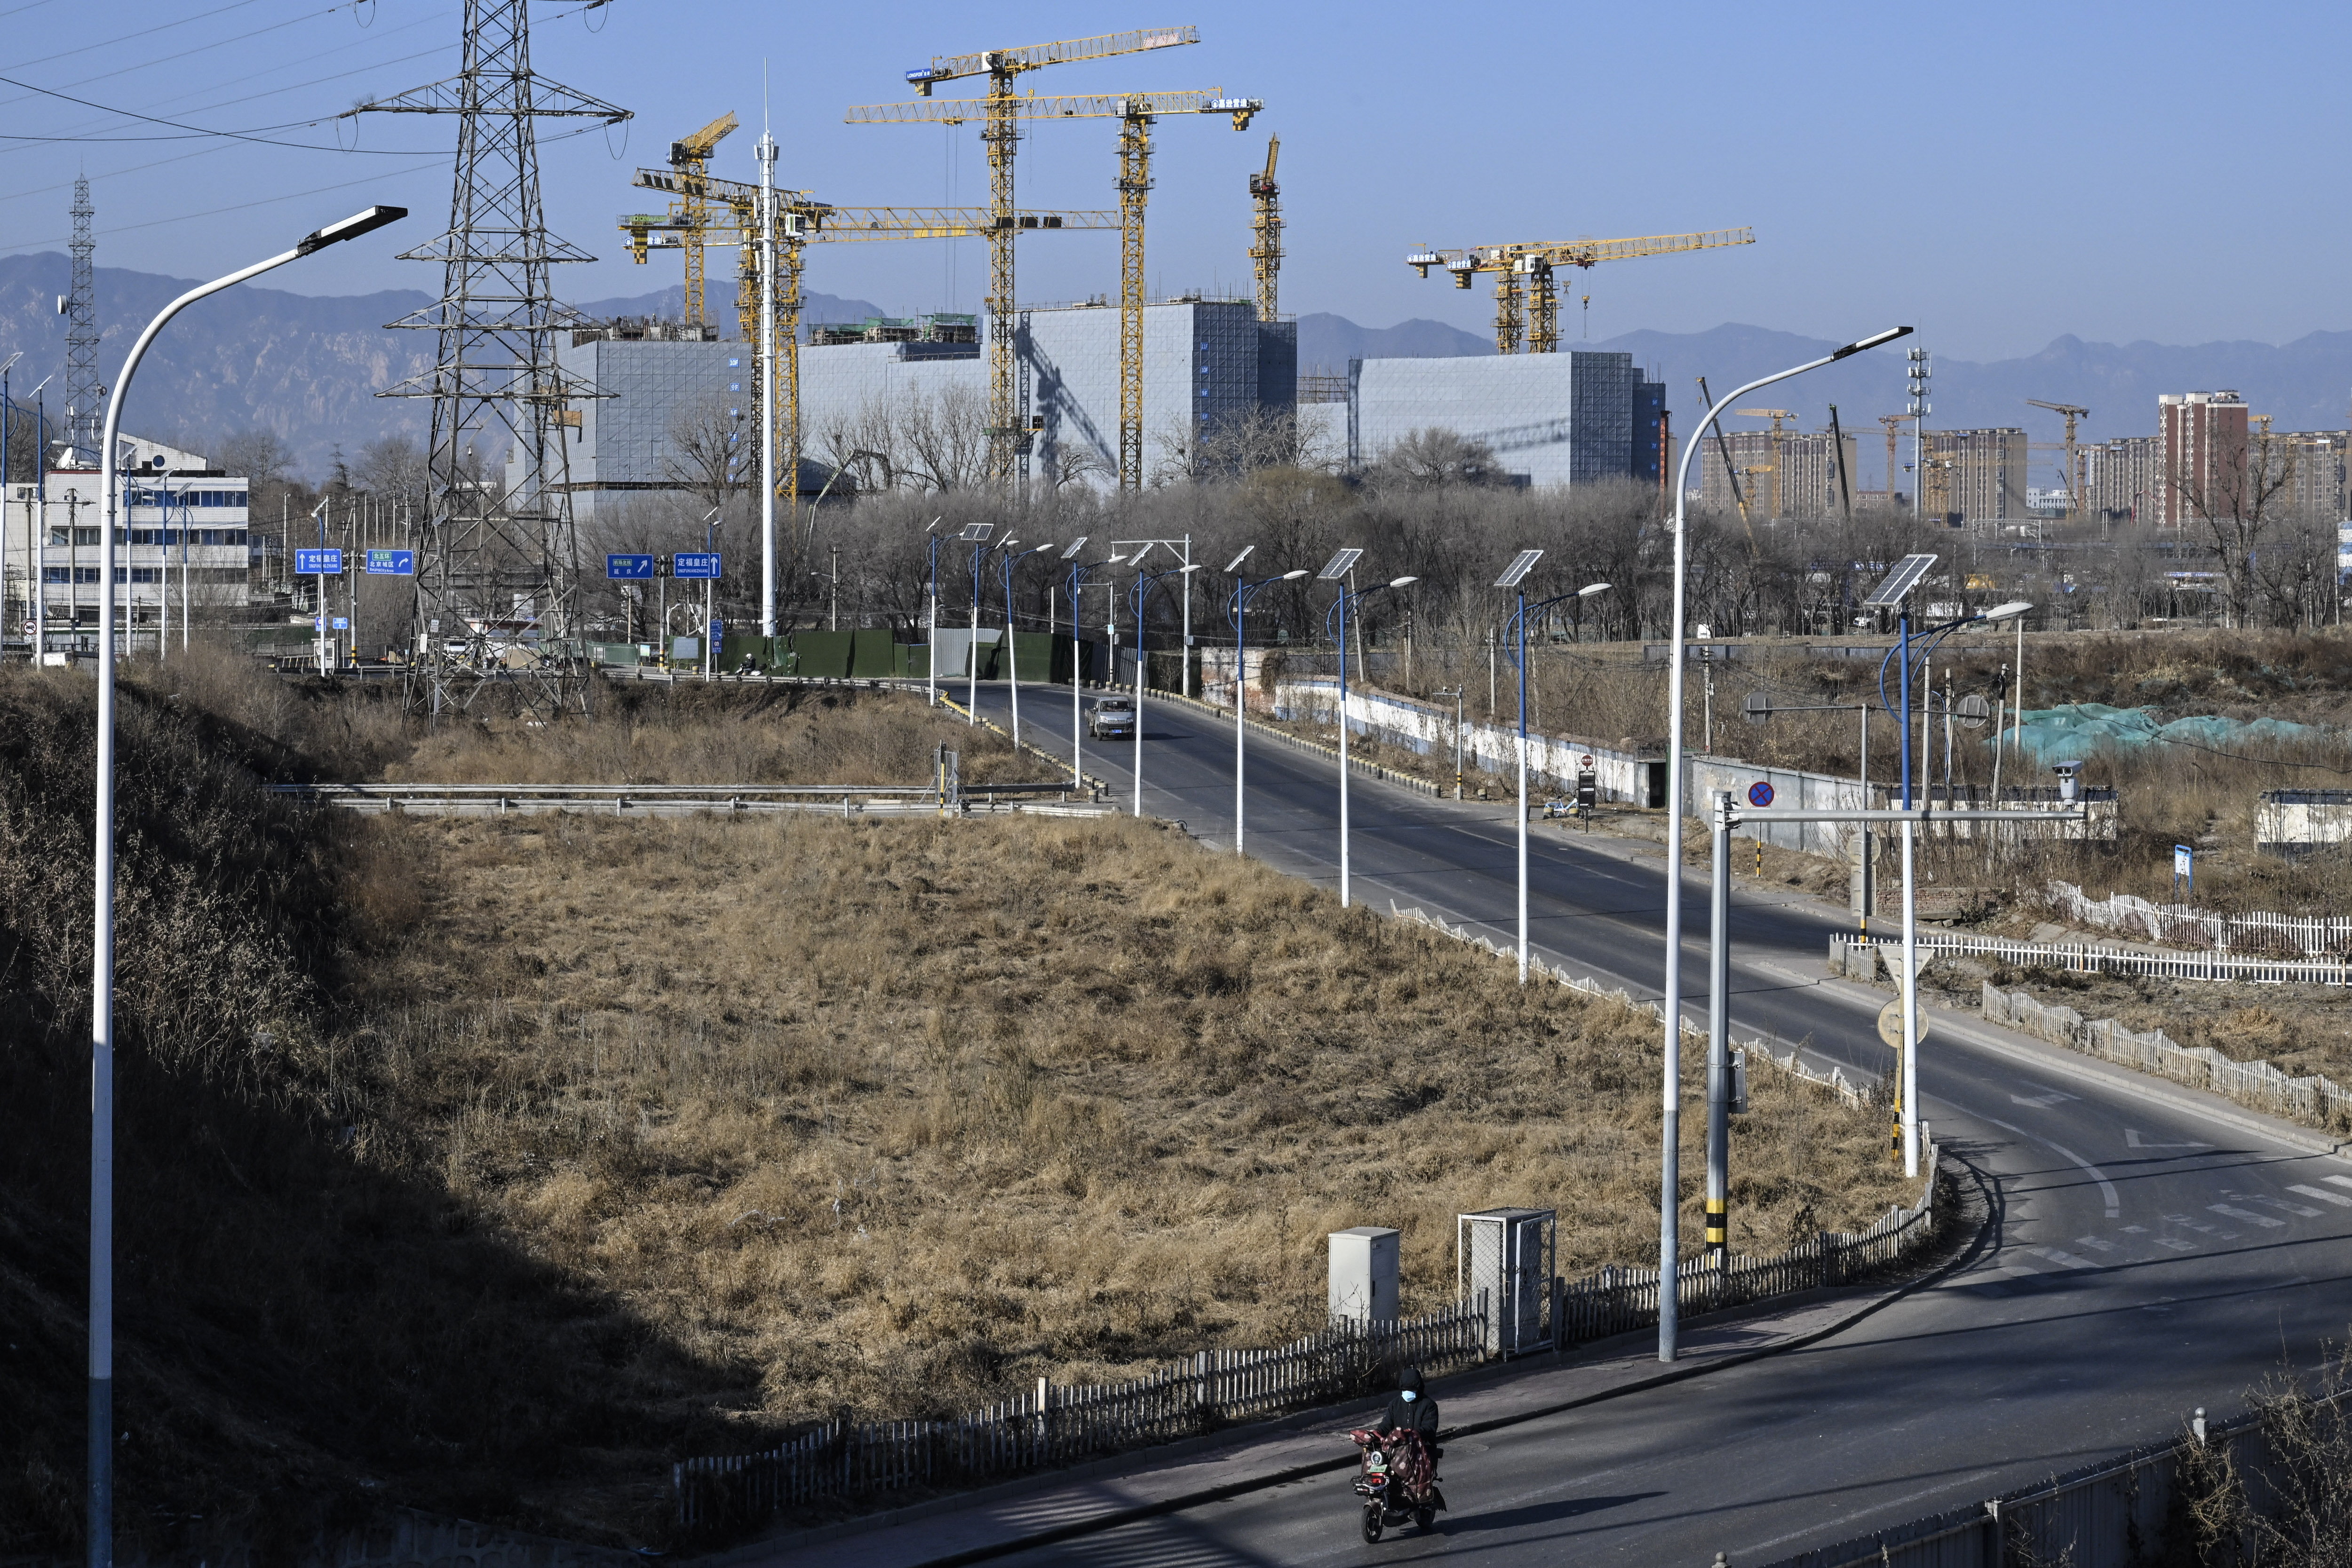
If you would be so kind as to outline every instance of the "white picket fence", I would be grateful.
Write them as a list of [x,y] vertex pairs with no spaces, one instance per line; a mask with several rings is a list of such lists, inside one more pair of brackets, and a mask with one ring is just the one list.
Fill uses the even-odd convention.
[[[2083,943],[2039,943],[1961,932],[1919,931],[1916,940],[1922,954],[1959,954],[1993,958],[2014,966],[2201,981],[2352,985],[2352,962],[2345,959],[2299,959],[2231,956],[2215,952],[2149,952]],[[1830,942],[1830,963],[1853,975],[1855,962],[1868,968],[1864,951],[1879,955],[1891,966],[1900,962],[1901,938],[1875,935],[1867,939],[1835,937]]]
[[2047,887],[2049,900],[2074,921],[2103,929],[2140,935],[2166,945],[2224,952],[2231,951],[2352,958],[2352,917],[2299,917],[2261,911],[2227,916],[2183,904],[2160,904],[2121,892],[2091,901],[2078,886],[2053,880]]
[[2352,1092],[2323,1076],[2292,1077],[2264,1060],[2236,1061],[2210,1047],[2184,1047],[2170,1040],[2160,1030],[2137,1034],[2111,1019],[2087,1020],[2072,1008],[2044,1005],[2024,991],[2004,992],[1987,982],[1982,988],[1983,1017],[2074,1050],[2216,1093],[2249,1107],[2318,1127],[2334,1128],[2352,1123]]

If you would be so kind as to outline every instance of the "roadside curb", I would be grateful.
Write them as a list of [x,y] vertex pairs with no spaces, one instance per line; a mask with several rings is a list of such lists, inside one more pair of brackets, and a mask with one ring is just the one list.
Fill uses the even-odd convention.
[[[799,1551],[958,1510],[1031,1494],[1118,1468],[1139,1457],[1176,1459],[1223,1444],[1315,1426],[1363,1405],[1363,1399],[1297,1412],[1279,1419],[1152,1447],[802,1532],[792,1539],[746,1545],[717,1556],[688,1560],[698,1568],[725,1568],[782,1560]],[[1830,1340],[1894,1303],[1960,1270],[1981,1252],[1991,1229],[1989,1205],[1963,1241],[1957,1237],[1940,1263],[1910,1279],[1874,1289],[1829,1321],[1777,1343],[1660,1373],[1594,1393],[1444,1430],[1441,1440],[1454,1440],[1499,1430],[1751,1363]],[[1104,1531],[1273,1487],[1346,1469],[1359,1462],[1353,1454],[1277,1468],[1022,1534],[1018,1538],[912,1561],[897,1568],[958,1568]],[[1580,1345],[1582,1356],[1647,1338],[1652,1331],[1643,1330]],[[1744,1308],[1685,1321],[1693,1324],[1739,1322]],[[1973,1164],[1956,1153],[1949,1158],[1981,1187],[1987,1179]],[[1806,1302],[1784,1299],[1772,1304],[1771,1312],[1785,1312]],[[1440,1383],[1437,1390],[1476,1375],[1476,1370]],[[1507,1382],[1507,1363],[1502,1372],[1493,1382]]]

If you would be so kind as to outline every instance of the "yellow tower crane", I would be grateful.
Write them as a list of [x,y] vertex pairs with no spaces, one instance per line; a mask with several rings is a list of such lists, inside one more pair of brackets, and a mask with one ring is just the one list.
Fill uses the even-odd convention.
[[681,319],[689,325],[709,325],[705,304],[705,236],[711,225],[711,205],[705,195],[683,193],[696,190],[698,181],[708,174],[708,163],[718,143],[740,125],[731,110],[670,145],[669,161],[672,172],[684,179],[682,193],[670,209],[684,262],[684,300]]
[[[845,117],[850,123],[959,123],[985,115],[991,126],[1020,120],[1117,119],[1120,120],[1118,189],[1122,221],[1119,477],[1122,489],[1140,489],[1142,482],[1142,326],[1145,298],[1145,207],[1150,187],[1150,127],[1159,117],[1181,114],[1224,114],[1240,132],[1263,107],[1261,100],[1229,97],[1218,89],[1011,99],[943,100],[853,107]],[[1011,337],[1004,337],[1010,397]],[[998,340],[992,328],[992,355]]]
[[[1015,91],[1021,75],[1053,65],[1108,58],[1199,42],[1196,26],[1139,29],[1077,39],[933,58],[928,66],[905,72],[906,80],[928,100],[938,82],[982,76],[988,77],[989,93],[946,124],[979,118],[991,172],[991,220],[984,231],[991,244],[991,282],[987,303],[989,331],[991,468],[1000,480],[1013,478],[1017,456],[1027,449],[1028,433],[1019,429],[1013,342],[1018,310],[1015,284],[1014,157],[1024,104],[1034,102]],[[865,118],[853,109],[849,122],[923,122],[919,117],[879,114]]]
[[1753,408],[1730,411],[1737,416],[1768,418],[1771,421],[1769,438],[1771,462],[1761,470],[1770,475],[1769,509],[1767,514],[1768,521],[1780,519],[1784,515],[1783,470],[1782,445],[1784,437],[1784,422],[1798,417],[1794,411],[1774,408]]
[[1751,227],[1696,233],[1600,240],[1587,238],[1558,243],[1538,242],[1446,250],[1424,247],[1405,258],[1425,279],[1433,266],[1450,271],[1458,289],[1470,289],[1476,273],[1496,273],[1496,352],[1507,355],[1521,352],[1522,322],[1526,317],[1528,353],[1553,353],[1558,345],[1558,299],[1554,269],[1570,266],[1589,268],[1601,262],[1755,243]]
[[1275,177],[1280,138],[1271,136],[1264,173],[1251,175],[1249,188],[1255,205],[1254,244],[1249,253],[1255,268],[1259,321],[1270,322],[1276,319],[1278,274],[1282,258],[1282,222],[1279,205],[1279,188]]
[[1887,503],[1890,508],[1896,504],[1896,487],[1898,471],[1898,438],[1900,426],[1915,416],[1906,414],[1876,416],[1885,430],[1886,489]]
[[[980,237],[994,231],[995,216],[989,207],[844,207],[815,201],[805,191],[776,190],[776,274],[773,283],[777,344],[777,446],[783,458],[778,478],[779,495],[796,505],[803,444],[798,368],[801,286],[807,244]],[[632,183],[641,187],[694,195],[730,209],[736,237],[706,244],[740,246],[738,320],[746,342],[757,343],[761,300],[758,256],[760,186],[713,176],[686,182],[668,170],[640,169]],[[680,218],[639,213],[618,219],[635,261],[644,263],[652,248],[685,247]],[[1117,211],[1016,211],[1011,226],[1018,232],[1107,231],[1120,226]],[[754,354],[751,389],[756,400],[764,372]]]
[[2080,405],[2028,399],[2028,405],[2061,414],[2064,419],[2065,482],[2068,493],[2068,512],[2070,519],[2081,517],[2085,508],[2086,476],[2081,471],[2077,438],[2077,420],[2088,418],[2091,411]]

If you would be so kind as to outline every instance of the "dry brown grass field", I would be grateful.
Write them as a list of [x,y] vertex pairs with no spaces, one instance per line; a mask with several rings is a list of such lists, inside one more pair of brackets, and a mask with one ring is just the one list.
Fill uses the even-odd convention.
[[[1339,911],[1327,895],[1129,819],[378,820],[299,806],[261,788],[271,778],[605,776],[853,778],[924,760],[944,731],[982,755],[987,734],[890,702],[693,711],[677,700],[541,730],[499,721],[423,739],[374,698],[291,688],[226,661],[132,670],[123,700],[124,915],[120,1198],[123,1529],[152,1558],[197,1558],[229,1538],[284,1548],[388,1501],[616,1542],[665,1539],[670,1458],[744,1447],[842,1408],[880,1417],[952,1411],[1045,1376],[1085,1380],[1205,1347],[1278,1341],[1320,1316],[1325,1232],[1372,1220],[1405,1228],[1409,1309],[1449,1293],[1453,1214],[1499,1202],[1558,1206],[1565,1271],[1651,1255],[1659,1037],[1646,1015],[1549,986],[1521,991],[1504,964],[1427,931]],[[0,1401],[13,1413],[0,1470],[0,1554],[72,1551],[79,1521],[81,1155],[85,1116],[89,683],[77,674],[0,677],[0,916],[9,1005],[0,1011]],[[1736,1137],[1734,1243],[1753,1251],[1867,1220],[1911,1194],[1883,1157],[1881,1117],[1764,1071]],[[1696,1238],[1696,1119],[1685,1148],[1685,1235]]]
[[[1324,1235],[1367,1222],[1403,1227],[1409,1310],[1451,1296],[1453,1215],[1501,1203],[1559,1207],[1564,1271],[1643,1260],[1654,1249],[1658,1031],[1646,1014],[1545,985],[1522,992],[1503,964],[1428,932],[1338,910],[1327,895],[1134,821],[615,823],[588,819],[406,825],[397,853],[423,900],[370,1012],[387,1123],[437,1130],[443,1178],[545,1256],[616,1289],[695,1353],[756,1371],[751,1425],[811,1418],[844,1405],[872,1415],[940,1414],[1034,1380],[1091,1380],[1201,1347],[1274,1342],[1319,1320]],[[1882,1154],[1880,1119],[1766,1072],[1739,1135],[1734,1245],[1755,1252],[1872,1218],[1904,1194]]]

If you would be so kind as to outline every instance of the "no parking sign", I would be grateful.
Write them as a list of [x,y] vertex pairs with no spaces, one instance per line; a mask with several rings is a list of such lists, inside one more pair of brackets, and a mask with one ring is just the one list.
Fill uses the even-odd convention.
[[1750,785],[1747,793],[1747,798],[1751,806],[1760,808],[1771,805],[1775,794],[1773,787],[1768,781],[1758,781]]

